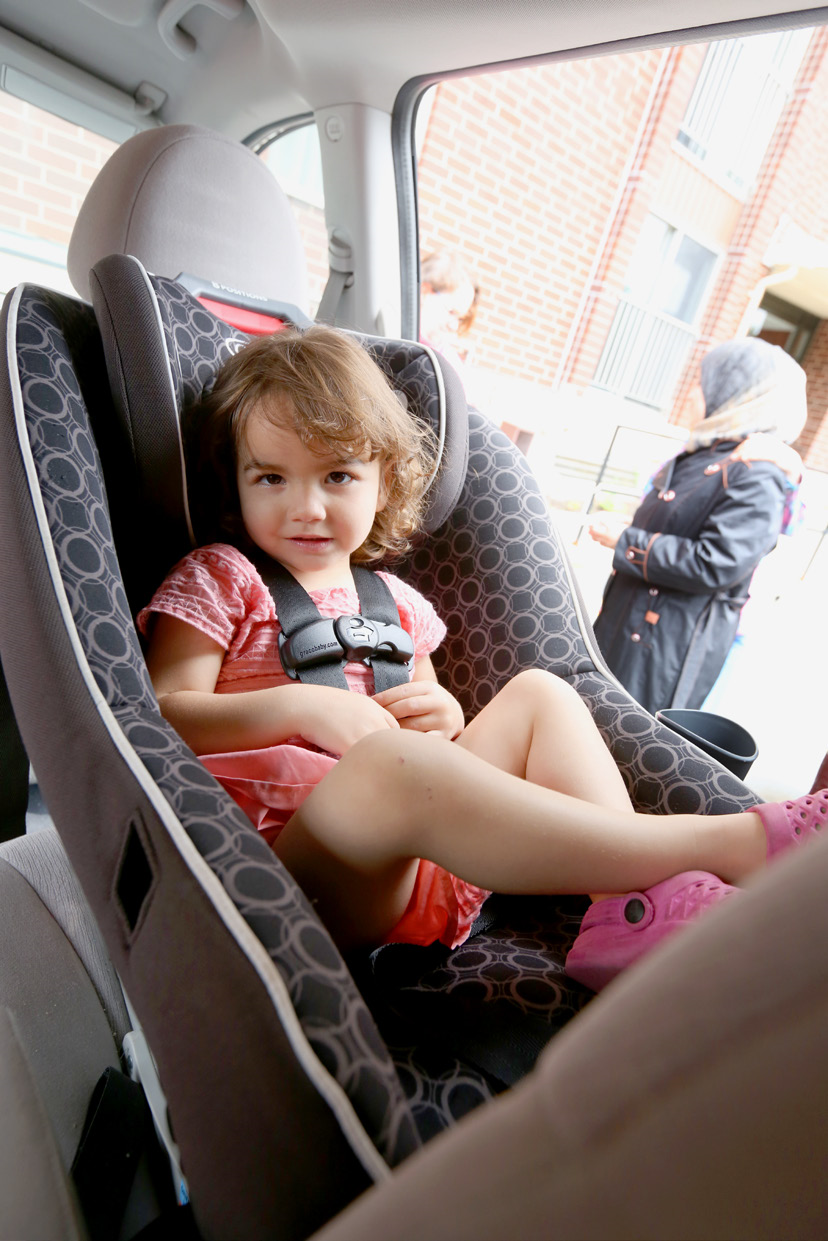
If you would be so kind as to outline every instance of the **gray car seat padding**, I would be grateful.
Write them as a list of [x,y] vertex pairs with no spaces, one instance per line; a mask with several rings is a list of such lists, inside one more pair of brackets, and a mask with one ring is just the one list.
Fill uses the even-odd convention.
[[[468,714],[477,713],[508,678],[525,668],[546,667],[569,679],[587,701],[627,780],[637,806],[663,813],[693,809],[719,813],[757,800],[734,776],[648,716],[606,671],[596,647],[573,576],[536,481],[512,442],[474,411],[467,419],[470,457],[454,448],[456,464],[441,498],[442,521],[407,563],[394,568],[430,597],[449,626],[449,637],[434,662]],[[424,1137],[492,1094],[488,1079],[469,1072],[482,1064],[469,1056],[453,1062],[446,1050],[471,1045],[464,1032],[490,1010],[490,1027],[482,1043],[500,1042],[502,1025],[521,1013],[525,1024],[534,1017],[549,1038],[584,1003],[585,993],[562,975],[563,958],[579,924],[565,903],[542,901],[529,908],[509,905],[509,922],[470,941],[429,969],[422,957],[421,978],[395,986],[393,968],[383,968],[383,987],[367,991],[407,1087]],[[142,370],[169,375],[167,393],[159,386],[157,400],[165,402],[171,431],[167,437],[176,477],[180,477],[178,419],[209,382],[226,349],[247,338],[210,315],[173,282],[146,275],[136,259],[116,254],[98,263],[92,277],[93,300],[101,327],[108,369],[122,417],[144,417]],[[434,364],[421,354],[419,389],[409,389],[413,411],[431,408]],[[387,342],[378,360],[403,369],[417,345]],[[446,1037],[436,1049],[449,994],[458,1024],[454,1044]],[[417,1059],[427,1050],[445,1058],[437,1073]],[[385,1011],[391,993],[397,1032],[388,1024]],[[137,447],[141,436],[128,430],[124,437]],[[424,1048],[423,1030],[431,1030],[431,1049]],[[385,948],[384,958],[399,956],[398,949]],[[456,432],[445,442],[466,443]],[[537,948],[526,952],[527,937]]]
[[84,1241],[87,1236],[68,1175],[38,1086],[39,1073],[30,1064],[14,1017],[7,1007],[0,1003],[0,1200],[0,1236],[22,1241]]
[[[262,160],[240,143],[218,133],[193,125],[171,125],[141,132],[115,150],[94,181],[80,209],[69,246],[67,266],[74,287],[83,298],[89,299],[88,273],[98,260],[114,252],[135,254],[155,273],[173,278],[183,271],[208,278],[214,283],[266,299],[275,295],[307,312],[307,279],[301,238],[287,198]],[[204,271],[203,256],[209,255],[210,269]]]
[[5,300],[4,323],[10,367],[2,388],[0,518],[6,537],[0,605],[0,647],[16,714],[62,840],[158,1062],[199,1225],[206,1235],[302,1237],[416,1146],[416,1135],[390,1059],[338,953],[286,871],[176,734],[160,718],[120,582],[84,393],[73,375],[87,335],[96,333],[90,307],[24,285]]
[[[438,477],[427,539],[397,571],[410,578],[434,604],[449,628],[449,637],[433,657],[468,715],[477,713],[506,681],[524,668],[543,667],[571,680],[586,699],[628,781],[636,807],[667,814],[689,809],[715,814],[755,803],[757,799],[728,771],[649,716],[617,683],[603,664],[562,545],[537,482],[522,455],[500,430],[473,410],[458,428],[457,401],[465,403],[451,384],[454,372],[434,365],[435,355],[414,344],[358,336],[408,395],[413,413],[421,412],[439,432],[445,421],[445,464]],[[144,370],[150,372],[153,426],[164,425],[163,440],[176,463],[160,465],[160,451],[146,459],[177,479],[173,501],[183,505],[179,418],[210,382],[224,357],[248,337],[218,320],[174,282],[147,275],[136,258],[114,254],[97,265],[90,280],[109,373],[126,439],[139,451],[142,439],[132,425],[148,416],[142,399]],[[150,468],[137,465],[143,507],[153,503]],[[172,529],[177,540],[184,523],[181,515]]]
[[468,1241],[499,1241],[504,1237],[558,1239],[583,1238],[820,1239],[828,1235],[828,1060],[824,1052],[828,1010],[828,840],[819,840],[778,859],[743,891],[616,980],[549,1046],[534,1072],[518,1087],[423,1148],[383,1187],[371,1192],[323,1230],[313,1241],[419,1241],[423,1237]]
[[51,827],[25,836],[0,846],[0,858],[20,873],[39,897],[60,927],[80,959],[97,993],[101,1005],[107,1016],[116,1046],[120,1048],[131,1025],[122,990],[88,903],[71,867],[57,832]]
[[[115,337],[111,310],[102,301],[94,272],[90,276],[115,411],[112,427],[103,429],[97,437],[105,477],[123,479],[123,486],[110,487],[110,509],[127,595],[134,613],[145,604],[171,567],[193,547],[194,535],[186,485],[184,449],[179,419],[168,416],[171,402],[197,399],[212,373],[196,353],[188,389],[181,390],[183,382],[177,370],[173,373],[164,341],[174,351],[180,346],[177,336],[163,324],[145,272],[137,260],[128,259],[124,279],[130,287],[132,312],[119,340]],[[206,332],[213,324],[202,310],[197,319]],[[135,497],[142,497],[140,523],[135,523]],[[228,353],[237,334],[227,326]]]
[[[89,276],[92,298],[100,328],[120,434],[101,444],[107,478],[119,470],[128,471],[141,499],[146,522],[137,533],[133,512],[112,497],[114,530],[125,571],[128,595],[135,609],[144,605],[169,568],[199,540],[188,502],[181,420],[214,379],[219,365],[250,338],[205,310],[192,295],[173,281],[151,276],[134,256],[114,254],[100,261]],[[371,352],[415,414],[429,421],[441,450],[437,474],[430,487],[425,529],[429,532],[440,527],[455,504],[465,479],[468,451],[465,400],[457,374],[426,346],[354,334]]]
[[107,1066],[119,1067],[118,1048],[107,1016],[81,960],[45,904],[23,876],[0,857],[0,937],[3,947],[0,957],[0,1004],[13,1012],[20,1040],[25,1048],[48,1112],[65,1169],[70,1167],[76,1151],[91,1094],[100,1075]]

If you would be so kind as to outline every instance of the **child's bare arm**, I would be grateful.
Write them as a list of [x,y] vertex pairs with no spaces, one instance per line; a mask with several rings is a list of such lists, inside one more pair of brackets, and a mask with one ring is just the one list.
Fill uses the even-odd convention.
[[450,692],[439,685],[431,660],[427,655],[416,662],[411,682],[393,688],[376,695],[373,700],[388,711],[399,723],[402,728],[425,732],[438,732],[452,741],[463,732],[464,720],[460,705]]
[[162,714],[197,754],[265,748],[297,735],[331,753],[341,755],[361,737],[382,729],[399,727],[395,718],[373,699],[334,688],[299,683],[238,693],[214,693],[224,654],[223,649],[208,636],[179,619],[160,614],[153,630],[147,662]]

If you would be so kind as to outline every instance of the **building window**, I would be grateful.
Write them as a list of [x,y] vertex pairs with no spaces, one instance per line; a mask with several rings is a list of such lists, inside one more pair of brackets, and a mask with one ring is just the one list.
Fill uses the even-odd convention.
[[710,173],[739,195],[743,195],[755,180],[774,130],[791,91],[812,32],[809,28],[721,41],[710,45],[678,133],[678,142],[702,162]]
[[660,410],[667,407],[696,336],[695,324],[703,307],[716,268],[717,254],[655,215],[646,217],[631,261],[622,295],[592,382],[596,386]]
[[627,274],[624,291],[626,296],[656,312],[692,325],[696,319],[716,263],[716,253],[651,213],[644,221]]

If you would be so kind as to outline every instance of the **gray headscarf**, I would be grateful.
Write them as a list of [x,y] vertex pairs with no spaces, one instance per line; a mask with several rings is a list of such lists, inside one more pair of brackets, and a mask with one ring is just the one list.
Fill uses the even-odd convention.
[[782,349],[756,337],[747,337],[726,342],[710,351],[701,362],[701,383],[706,409],[705,418],[692,428],[686,451],[693,451],[724,439],[741,440],[752,434],[760,432],[773,435],[788,443],[798,438],[806,422],[807,408],[805,392],[806,376],[801,366]]

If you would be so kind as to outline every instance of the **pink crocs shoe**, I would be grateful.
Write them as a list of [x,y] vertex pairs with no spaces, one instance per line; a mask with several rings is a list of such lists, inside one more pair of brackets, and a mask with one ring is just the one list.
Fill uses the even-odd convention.
[[681,927],[693,920],[707,907],[714,905],[737,890],[708,872],[690,871],[674,876],[642,892],[632,892],[593,903],[583,918],[581,929],[565,961],[565,971],[568,976],[598,992],[620,972]]
[[767,854],[768,858],[811,837],[818,836],[822,829],[828,829],[828,789],[805,795],[795,800],[781,803],[760,805],[750,808],[759,814],[765,828],[768,843]]

